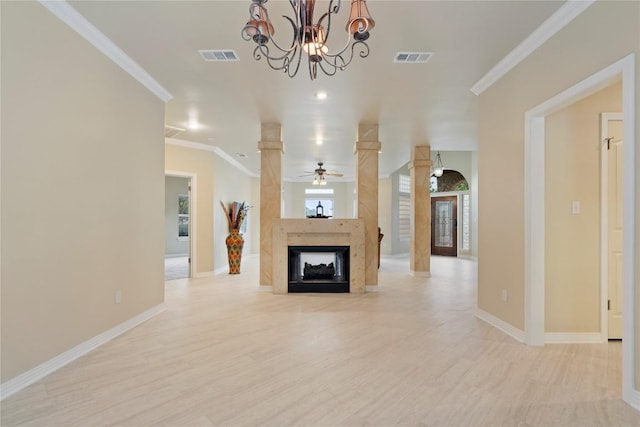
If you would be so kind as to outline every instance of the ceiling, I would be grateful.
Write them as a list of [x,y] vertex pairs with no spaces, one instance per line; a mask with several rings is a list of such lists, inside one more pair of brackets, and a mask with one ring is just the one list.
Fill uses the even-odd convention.
[[[300,180],[299,176],[314,169],[317,161],[323,161],[327,169],[342,172],[348,181],[354,178],[354,148],[358,123],[378,123],[382,152],[380,156],[380,176],[389,175],[407,162],[413,145],[430,144],[433,150],[450,151],[475,150],[477,146],[477,97],[469,89],[486,73],[562,5],[563,1],[368,1],[369,10],[376,23],[369,40],[370,56],[356,59],[344,70],[329,78],[319,72],[317,80],[311,81],[304,61],[295,78],[270,69],[265,62],[252,59],[254,43],[242,40],[240,33],[249,16],[249,0],[228,1],[70,1],[71,5],[157,80],[174,97],[166,104],[165,125],[186,128],[190,120],[197,120],[201,127],[180,133],[176,138],[216,146],[230,155],[252,173],[259,174],[260,155],[257,151],[261,122],[281,122],[285,153],[283,159],[283,177],[287,180]],[[290,13],[289,1],[271,0],[266,5],[274,24],[276,41],[285,46],[291,38],[291,29],[281,15]],[[349,10],[349,0],[343,0],[341,14],[334,21],[334,28],[326,42],[330,46],[344,46],[346,35],[343,30]],[[236,62],[204,62],[197,51],[201,49],[233,49],[241,60]],[[392,61],[398,51],[426,51],[435,53],[426,64],[399,64]],[[315,17],[327,8],[327,2],[317,0]],[[321,90],[327,93],[327,100],[317,100],[314,95]]]

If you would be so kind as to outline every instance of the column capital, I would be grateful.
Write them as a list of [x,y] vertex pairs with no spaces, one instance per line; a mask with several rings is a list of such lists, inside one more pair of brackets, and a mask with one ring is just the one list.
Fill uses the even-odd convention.
[[431,156],[431,150],[430,145],[417,145],[413,147],[411,155],[411,159],[408,165],[409,169],[423,167],[429,167],[432,165]]
[[280,151],[284,154],[284,143],[281,141],[259,141],[258,144],[258,148],[260,151],[267,150],[276,150]]
[[378,141],[357,141],[354,146],[354,154],[355,154],[360,151],[370,150],[374,150],[377,152],[379,152],[381,148],[381,143]]

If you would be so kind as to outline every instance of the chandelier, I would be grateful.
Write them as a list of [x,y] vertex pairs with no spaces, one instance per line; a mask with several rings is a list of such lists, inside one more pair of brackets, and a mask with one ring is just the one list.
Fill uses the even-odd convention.
[[253,54],[254,59],[259,60],[264,57],[271,68],[275,70],[281,70],[291,78],[297,74],[304,55],[308,64],[311,81],[317,78],[318,67],[325,74],[331,76],[351,63],[355,53],[364,58],[369,55],[369,48],[366,42],[369,37],[369,33],[375,26],[374,20],[370,17],[365,0],[352,0],[349,18],[346,24],[346,42],[341,50],[330,54],[327,42],[330,35],[332,21],[339,12],[341,0],[330,0],[326,13],[322,14],[317,22],[313,21],[315,0],[289,0],[293,13],[292,17],[282,15],[291,24],[292,36],[290,44],[282,46],[277,43],[273,37],[275,30],[266,7],[267,0],[252,0],[249,10],[250,19],[240,33],[245,41],[253,40],[256,44]]

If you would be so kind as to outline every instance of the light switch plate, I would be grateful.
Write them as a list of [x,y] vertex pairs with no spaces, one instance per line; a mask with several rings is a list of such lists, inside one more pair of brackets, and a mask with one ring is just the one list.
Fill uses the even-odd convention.
[[575,214],[580,214],[580,209],[581,209],[579,201],[572,201],[571,210],[572,210],[572,214],[577,215]]

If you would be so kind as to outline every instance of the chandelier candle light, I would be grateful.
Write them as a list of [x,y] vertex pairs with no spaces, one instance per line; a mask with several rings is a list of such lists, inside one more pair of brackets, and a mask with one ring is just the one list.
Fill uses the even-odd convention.
[[318,65],[324,74],[331,76],[339,70],[344,70],[351,62],[356,51],[361,58],[369,56],[369,48],[366,42],[375,24],[369,13],[365,0],[352,0],[349,18],[346,24],[346,42],[342,49],[330,54],[327,40],[330,36],[332,20],[340,10],[341,0],[330,0],[327,12],[323,13],[317,22],[313,21],[315,0],[289,0],[294,17],[282,16],[290,23],[293,37],[289,46],[282,47],[274,39],[275,30],[266,7],[267,0],[252,0],[249,10],[250,18],[242,30],[242,38],[248,41],[253,40],[256,44],[253,55],[257,61],[264,57],[272,69],[284,71],[289,77],[294,77],[298,72],[304,51],[308,64],[311,81],[317,78]]

